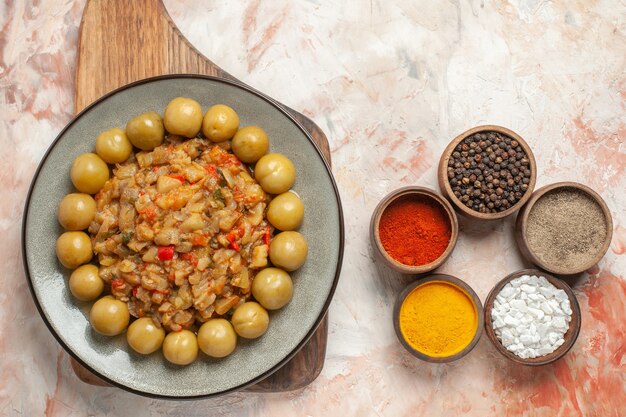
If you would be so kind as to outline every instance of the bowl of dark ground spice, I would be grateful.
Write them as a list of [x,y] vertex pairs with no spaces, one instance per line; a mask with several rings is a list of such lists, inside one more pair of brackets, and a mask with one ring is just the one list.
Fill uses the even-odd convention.
[[545,270],[560,275],[574,275],[584,272],[599,262],[608,249],[612,235],[612,217],[606,204],[596,192],[584,185],[572,182],[562,182],[546,186],[536,191],[518,215],[516,222],[516,239],[521,252],[528,260]]
[[433,270],[438,267],[448,258],[455,246],[458,235],[458,221],[454,210],[448,201],[435,191],[424,187],[413,186],[398,189],[385,196],[375,209],[372,216],[370,226],[370,236],[374,252],[378,259],[394,270],[406,274],[422,274]]
[[439,186],[443,195],[449,200],[460,214],[476,220],[496,220],[511,215],[527,202],[534,188],[536,180],[536,164],[533,153],[527,143],[516,133],[503,127],[492,125],[485,125],[472,128],[457,136],[444,151],[439,162],[438,175]]

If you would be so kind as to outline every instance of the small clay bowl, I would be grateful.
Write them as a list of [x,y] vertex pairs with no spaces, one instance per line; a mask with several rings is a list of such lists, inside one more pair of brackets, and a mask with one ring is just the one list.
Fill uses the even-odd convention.
[[[515,236],[520,251],[527,260],[545,270],[558,275],[574,275],[579,274],[589,269],[599,262],[608,250],[612,237],[613,226],[611,213],[603,199],[594,191],[590,188],[582,184],[573,182],[560,182],[545,186],[534,192],[528,202],[521,210],[516,219]],[[593,259],[585,265],[577,268],[561,268],[557,266],[548,264],[540,260],[536,254],[530,248],[526,232],[529,215],[533,207],[542,197],[548,193],[560,189],[574,189],[584,193],[594,200],[600,207],[604,215],[606,222],[606,236],[601,248]]]
[[[393,313],[393,319],[394,329],[398,339],[405,349],[414,356],[422,360],[433,363],[445,363],[457,360],[469,353],[476,345],[481,337],[485,321],[484,312],[483,307],[477,295],[471,287],[459,278],[445,274],[432,274],[427,277],[417,280],[406,287],[398,296],[395,303]],[[411,292],[417,287],[431,281],[440,281],[449,283],[456,286],[465,292],[475,305],[478,320],[476,332],[470,343],[461,351],[453,355],[444,357],[434,357],[423,353],[413,348],[405,339],[401,332],[399,320],[401,307],[404,301]]]
[[[469,218],[481,221],[486,221],[502,219],[514,213],[522,207],[530,198],[536,183],[536,176],[537,168],[535,159],[532,151],[526,141],[516,133],[504,127],[493,125],[484,125],[472,128],[462,133],[452,140],[443,152],[439,162],[438,171],[438,181],[441,192],[452,204],[457,211],[462,215]],[[481,213],[469,208],[455,196],[448,179],[447,173],[448,163],[457,145],[468,137],[476,133],[483,133],[496,132],[516,140],[529,158],[531,175],[527,190],[519,201],[509,208],[503,211],[495,213]]]
[[[390,193],[382,199],[373,212],[370,224],[370,237],[375,255],[385,264],[396,271],[405,274],[421,274],[432,271],[441,265],[450,255],[455,247],[458,236],[458,221],[454,210],[448,201],[435,191],[425,187],[411,186],[398,189]],[[380,239],[379,226],[381,217],[386,208],[397,199],[410,196],[431,201],[441,206],[443,212],[447,214],[451,228],[451,235],[449,243],[445,251],[435,260],[427,264],[419,266],[413,266],[404,264],[391,257],[385,250]]]
[[[573,346],[579,334],[581,326],[581,314],[579,305],[576,296],[568,285],[563,281],[542,271],[535,269],[525,269],[510,274],[496,284],[489,294],[485,302],[484,309],[485,317],[484,324],[486,333],[489,339],[500,353],[509,359],[517,363],[525,365],[534,366],[544,365],[552,363],[564,356]],[[568,331],[564,334],[564,342],[561,346],[551,353],[540,357],[523,359],[505,348],[497,337],[493,328],[492,319],[492,309],[496,297],[507,283],[523,275],[530,275],[543,276],[553,285],[557,288],[564,290],[569,299],[572,313]]]

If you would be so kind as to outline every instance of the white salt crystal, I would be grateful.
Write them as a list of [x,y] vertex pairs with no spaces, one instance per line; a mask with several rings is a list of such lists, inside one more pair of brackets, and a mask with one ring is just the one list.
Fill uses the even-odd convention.
[[539,356],[543,356],[553,352],[555,350],[554,348],[550,346],[545,346],[547,347],[539,347],[541,348],[537,349],[537,354],[538,352]]
[[552,322],[553,327],[557,329],[566,329],[569,327],[568,326],[563,316],[558,316],[554,318]]
[[520,289],[524,292],[528,294],[535,293],[537,290],[538,289],[534,286],[533,286],[526,284],[522,284],[520,287]]
[[554,313],[554,311],[550,305],[546,303],[542,303],[541,305],[541,309],[543,310],[545,314],[550,315]]
[[561,301],[561,308],[564,313],[571,316],[572,312],[570,303],[568,298],[568,300]]
[[549,288],[556,289],[556,287],[552,286],[548,280],[543,276],[539,276],[541,277],[538,277],[538,285],[544,288]]
[[558,334],[555,332],[552,332],[548,333],[548,339],[550,343],[550,344],[554,345],[559,338],[559,334]]
[[501,335],[501,339],[504,344],[509,345],[513,343],[514,341],[514,337],[512,333],[508,330],[506,329],[504,330],[503,330]]
[[532,308],[528,308],[529,313],[538,319],[540,319],[541,320],[545,315],[544,311],[540,309]]
[[563,301],[568,300],[568,297],[564,290],[558,289],[555,294],[555,299],[560,302]]
[[519,325],[519,320],[509,315],[505,315],[503,320],[505,324],[512,326],[516,326]]
[[554,287],[540,287],[539,290],[540,293],[547,299],[552,297],[556,291]]
[[499,294],[500,295],[506,299],[515,294],[516,290],[515,288],[508,284],[502,288],[502,289]]

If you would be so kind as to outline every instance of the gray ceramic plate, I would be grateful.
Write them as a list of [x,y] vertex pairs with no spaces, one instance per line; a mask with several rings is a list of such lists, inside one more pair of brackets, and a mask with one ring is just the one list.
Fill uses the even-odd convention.
[[[307,132],[275,101],[249,88],[236,83],[203,76],[165,76],[140,81],[117,90],[97,101],[78,115],[60,134],[52,144],[36,172],[26,204],[23,225],[23,253],[25,267],[34,299],[46,324],[63,347],[83,365],[110,383],[142,395],[171,398],[194,398],[216,395],[239,389],[262,379],[276,370],[297,352],[312,334],[323,317],[332,297],[338,279],[343,251],[343,220],[338,192],[328,166]],[[186,367],[170,365],[159,352],[145,357],[134,353],[127,345],[124,334],[113,338],[101,336],[92,331],[88,319],[91,303],[81,303],[72,297],[66,284],[70,272],[59,264],[55,255],[55,242],[62,230],[56,219],[57,206],[64,195],[73,191],[69,175],[71,163],[78,154],[94,151],[97,134],[109,128],[125,126],[127,120],[141,113],[154,110],[161,113],[169,101],[176,96],[194,97],[205,109],[216,103],[226,103],[238,111],[242,126],[256,124],[266,130],[270,139],[270,151],[283,153],[292,160],[297,170],[297,177],[294,189],[301,197],[305,205],[305,219],[301,229],[309,244],[309,254],[305,266],[293,273],[294,293],[292,301],[281,310],[270,313],[271,319],[269,330],[262,338],[252,341],[239,340],[237,349],[231,356],[219,361],[211,360],[201,353],[197,361]]]

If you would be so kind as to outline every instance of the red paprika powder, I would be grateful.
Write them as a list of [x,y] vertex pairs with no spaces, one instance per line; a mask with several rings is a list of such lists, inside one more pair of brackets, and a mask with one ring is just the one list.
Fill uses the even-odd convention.
[[439,204],[429,199],[412,196],[406,196],[399,198],[390,204],[382,213],[379,224],[379,232],[381,243],[387,254],[400,263],[411,266],[421,266],[432,262],[441,256],[446,249],[451,239],[451,225],[447,214]]

